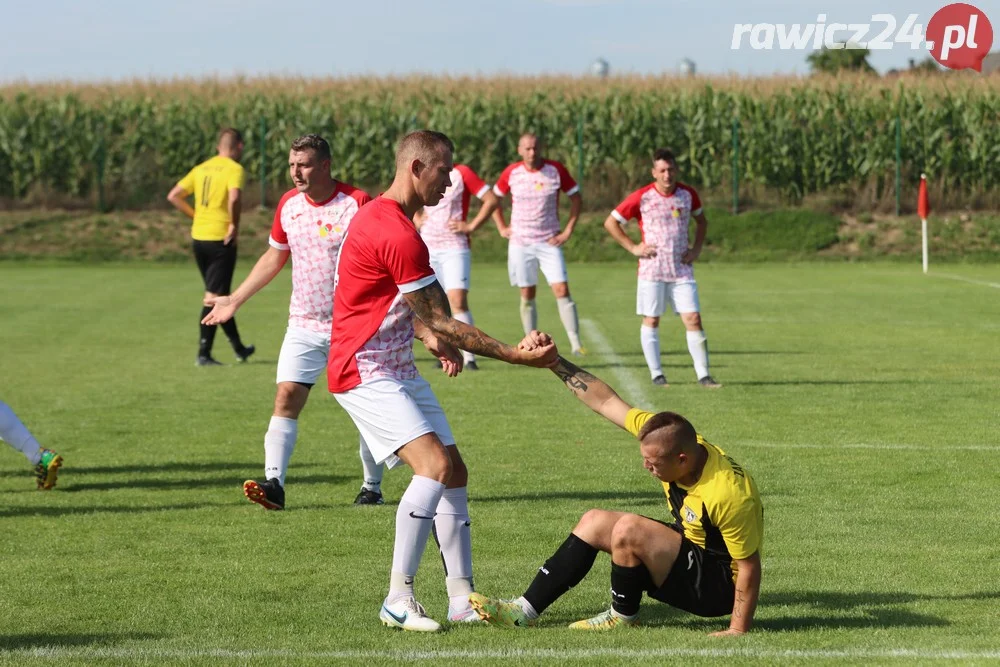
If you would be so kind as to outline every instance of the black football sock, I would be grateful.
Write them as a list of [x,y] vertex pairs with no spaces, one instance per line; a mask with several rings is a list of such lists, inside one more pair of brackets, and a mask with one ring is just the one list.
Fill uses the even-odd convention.
[[611,579],[612,609],[623,616],[633,616],[638,613],[643,592],[647,590],[652,582],[647,568],[641,562],[638,566],[628,567],[612,562]]
[[242,353],[244,349],[244,345],[242,344],[236,323],[235,318],[233,318],[221,324],[224,332],[233,348],[236,353]]
[[598,553],[598,550],[572,533],[540,569],[523,596],[539,614],[540,614],[557,599],[582,580],[592,567]]
[[[212,348],[217,327],[214,325],[208,325],[200,324],[200,334],[199,357],[211,357]],[[207,316],[212,310],[212,306],[204,306],[201,312],[199,322]]]

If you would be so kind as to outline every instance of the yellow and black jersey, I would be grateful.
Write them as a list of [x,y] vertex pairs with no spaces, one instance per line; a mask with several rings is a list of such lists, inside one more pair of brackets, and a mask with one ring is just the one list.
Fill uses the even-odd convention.
[[[763,548],[763,507],[754,481],[746,471],[720,448],[707,442],[698,434],[698,441],[709,454],[699,480],[688,488],[676,482],[662,483],[668,502],[675,527],[683,532],[684,536],[713,555],[734,560],[746,559]],[[655,413],[632,408],[627,415],[625,428],[636,437],[643,426]],[[736,565],[732,564],[734,579],[736,574]]]
[[217,241],[224,240],[230,223],[229,205],[229,190],[234,189],[242,189],[244,184],[244,168],[237,162],[225,156],[216,156],[194,167],[177,185],[186,192],[194,195],[195,203],[195,213],[191,233],[193,239],[201,241]]

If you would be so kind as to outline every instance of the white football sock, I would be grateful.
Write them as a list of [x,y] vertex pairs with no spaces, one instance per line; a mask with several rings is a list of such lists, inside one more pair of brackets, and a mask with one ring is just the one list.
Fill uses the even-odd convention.
[[402,597],[413,595],[413,578],[416,573],[434,522],[435,511],[444,492],[445,485],[430,478],[414,475],[399,502],[396,517],[395,537],[389,594],[388,601],[392,602]]
[[652,378],[654,379],[659,376],[664,375],[662,370],[660,354],[660,344],[658,332],[658,327],[649,327],[644,324],[640,328],[640,336],[643,353]]
[[41,448],[39,443],[6,403],[0,401],[0,439],[8,443],[15,449],[23,453],[33,467],[41,461]]
[[[471,311],[462,311],[453,313],[454,319],[474,327],[474,322]],[[474,354],[468,351],[462,350],[463,358],[465,363],[473,362],[477,359]]]
[[539,614],[529,602],[523,596],[515,600],[516,603],[520,605],[522,609],[525,613],[528,620],[533,620],[539,618]]
[[707,338],[703,330],[701,331],[686,331],[688,347],[694,364],[694,366],[698,380],[709,375],[709,360],[707,342]]
[[359,452],[363,467],[364,482],[361,488],[381,494],[380,485],[383,478],[385,465],[376,462],[363,437],[360,437],[360,443]]
[[283,488],[290,458],[294,450],[297,437],[297,420],[275,416],[272,416],[264,439],[265,459],[265,479],[277,478]]
[[533,330],[537,329],[537,313],[536,304],[534,299],[525,299],[522,297],[520,304],[520,315],[525,335],[527,335]]
[[472,575],[471,521],[469,517],[467,487],[445,489],[437,506],[434,521],[434,531],[444,564],[451,611],[461,611],[469,607],[467,598],[474,590]]
[[562,297],[557,299],[557,303],[559,314],[571,344],[571,351],[579,350],[581,346],[579,335],[579,326],[576,305],[571,297]]

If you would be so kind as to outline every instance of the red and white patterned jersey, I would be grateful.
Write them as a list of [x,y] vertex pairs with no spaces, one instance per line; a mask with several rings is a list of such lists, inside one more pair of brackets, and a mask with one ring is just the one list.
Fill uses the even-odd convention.
[[653,281],[672,281],[693,279],[693,269],[691,265],[682,263],[681,259],[689,247],[689,225],[691,216],[701,214],[702,205],[695,189],[679,182],[671,195],[661,195],[652,183],[630,194],[611,214],[624,226],[631,219],[637,219],[644,243],[655,246],[657,251],[656,257],[639,259],[638,277],[642,280]]
[[372,200],[368,194],[350,185],[338,182],[332,196],[323,202],[314,202],[304,194],[293,189],[286,193],[278,203],[269,240],[270,245],[278,250],[290,250],[292,261],[292,292],[289,310],[289,325],[325,334],[331,330],[335,267],[342,240],[352,219],[362,206]]
[[558,214],[558,204],[560,191],[568,195],[578,193],[579,187],[562,164],[556,161],[544,160],[541,168],[535,172],[530,169],[522,161],[508,166],[497,181],[493,192],[499,197],[504,197],[509,192],[512,197],[510,220],[511,235],[510,242],[516,245],[525,245],[544,242],[561,232]]
[[452,249],[467,249],[469,245],[467,234],[451,232],[448,223],[452,220],[466,221],[472,195],[480,199],[489,191],[489,186],[469,167],[463,164],[456,165],[450,174],[451,184],[438,204],[432,207],[423,208],[425,217],[419,233],[430,250]]
[[437,278],[430,264],[428,249],[398,203],[379,196],[357,214],[343,243],[337,265],[328,373],[329,390],[333,393],[345,392],[374,377],[409,379],[418,377],[412,350],[414,336],[413,313],[402,295],[430,285]]

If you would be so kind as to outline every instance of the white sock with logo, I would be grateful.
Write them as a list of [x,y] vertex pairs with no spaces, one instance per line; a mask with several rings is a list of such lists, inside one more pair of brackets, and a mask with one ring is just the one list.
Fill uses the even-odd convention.
[[39,443],[6,403],[0,401],[0,439],[8,443],[15,449],[23,453],[33,467],[41,461],[41,448]]
[[640,328],[640,333],[641,345],[645,359],[651,375],[653,379],[663,374],[660,355],[660,345],[658,327],[649,327],[644,324]]
[[396,517],[395,537],[389,594],[387,599],[390,603],[400,598],[413,595],[413,578],[416,573],[434,522],[435,511],[445,490],[445,485],[428,477],[414,475],[399,502]]
[[571,351],[579,350],[581,346],[579,335],[579,325],[576,305],[571,297],[562,297],[557,299],[557,303],[559,314],[571,344]]
[[295,447],[297,436],[297,420],[282,417],[272,416],[264,441],[265,457],[265,479],[277,478],[283,488],[286,474],[290,459]]
[[525,335],[527,335],[533,330],[537,329],[537,314],[536,303],[534,299],[526,299],[522,297],[520,304],[520,315]]
[[360,437],[360,443],[359,452],[363,467],[364,482],[361,488],[377,493],[381,493],[380,489],[380,485],[383,478],[385,465],[376,462],[363,437]]
[[472,571],[471,522],[469,516],[467,487],[445,489],[437,506],[434,522],[434,531],[445,567],[446,583],[450,602],[449,613],[461,612],[469,608],[468,595],[474,591]]
[[[462,311],[453,313],[453,318],[468,325],[473,326],[474,322],[471,311]],[[477,359],[474,354],[468,351],[462,350],[463,359],[465,363],[473,362]]]
[[709,375],[709,360],[707,342],[707,338],[703,330],[701,331],[687,331],[686,334],[689,351],[693,360],[696,373],[698,380]]

